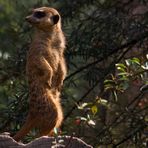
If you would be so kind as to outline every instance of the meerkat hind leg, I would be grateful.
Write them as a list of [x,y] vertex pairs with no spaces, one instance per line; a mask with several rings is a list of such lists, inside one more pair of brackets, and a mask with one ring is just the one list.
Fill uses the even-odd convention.
[[53,134],[53,130],[49,129],[48,129],[44,127],[45,128],[41,128],[37,137],[46,136],[52,136]]

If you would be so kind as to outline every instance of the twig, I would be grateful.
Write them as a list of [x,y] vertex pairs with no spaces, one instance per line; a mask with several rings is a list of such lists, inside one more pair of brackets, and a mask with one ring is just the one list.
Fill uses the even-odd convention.
[[143,126],[138,127],[131,133],[120,141],[116,144],[114,144],[112,148],[115,148],[123,143],[129,139],[133,136],[139,131],[145,127],[147,126],[145,125],[141,125]]
[[74,136],[72,135],[74,134],[72,134],[69,139],[66,145],[65,144],[65,148],[68,148],[70,143],[71,143],[72,140]]

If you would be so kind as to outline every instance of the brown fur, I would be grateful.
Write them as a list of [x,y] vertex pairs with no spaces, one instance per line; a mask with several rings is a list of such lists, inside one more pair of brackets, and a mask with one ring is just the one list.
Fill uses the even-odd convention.
[[[48,135],[53,131],[54,127],[60,127],[63,117],[62,110],[60,102],[60,90],[64,80],[66,73],[65,59],[63,54],[65,46],[65,39],[61,29],[61,18],[59,14],[55,9],[46,7],[42,7],[33,10],[32,15],[26,17],[27,21],[31,23],[35,28],[35,35],[31,44],[30,49],[28,52],[26,69],[28,78],[29,88],[29,93],[30,107],[28,115],[25,123],[18,133],[13,137],[17,141],[21,140],[32,128],[39,128],[40,132],[38,136]],[[34,14],[40,12],[44,12],[46,16],[43,17],[44,14]]]

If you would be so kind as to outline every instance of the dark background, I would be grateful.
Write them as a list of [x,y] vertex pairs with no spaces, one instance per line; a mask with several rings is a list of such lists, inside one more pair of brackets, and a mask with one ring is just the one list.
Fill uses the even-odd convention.
[[[68,74],[64,82],[61,99],[65,117],[62,128],[61,135],[70,135],[79,137],[92,146],[100,148],[120,147],[135,148],[141,148],[146,147],[146,137],[148,134],[147,124],[148,120],[148,99],[147,89],[148,77],[148,2],[147,0],[32,0],[28,1],[22,0],[0,0],[0,89],[0,132],[9,132],[13,134],[20,129],[25,120],[28,110],[28,88],[25,73],[26,54],[32,39],[32,30],[28,24],[23,20],[32,8],[47,6],[56,8],[60,13],[62,17],[62,27],[66,37],[67,43],[65,54],[68,70]],[[24,140],[25,143],[31,141],[34,137],[36,130],[32,130]]]

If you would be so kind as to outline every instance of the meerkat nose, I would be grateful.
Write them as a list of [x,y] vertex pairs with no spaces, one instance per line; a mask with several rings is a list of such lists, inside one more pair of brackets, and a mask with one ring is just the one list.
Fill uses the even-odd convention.
[[31,18],[32,17],[28,16],[24,18],[26,19],[25,20],[29,22],[30,22]]
[[28,21],[29,19],[28,15],[26,18],[25,16],[25,20]]

